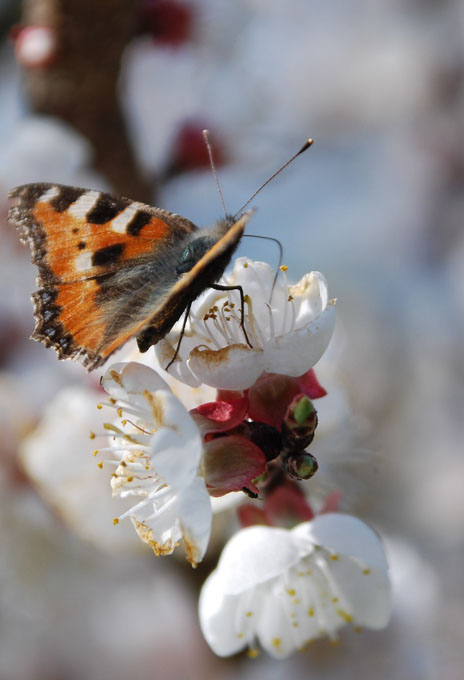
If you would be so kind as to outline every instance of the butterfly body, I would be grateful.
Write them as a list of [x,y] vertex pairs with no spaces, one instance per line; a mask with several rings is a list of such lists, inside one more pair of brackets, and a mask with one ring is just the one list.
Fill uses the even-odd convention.
[[31,246],[32,260],[38,267],[37,291],[32,295],[36,324],[32,337],[55,349],[60,359],[74,358],[91,370],[103,364],[109,356],[135,335],[140,351],[145,351],[167,334],[189,304],[204,290],[220,278],[239,242],[251,213],[246,213],[237,220],[226,218],[210,229],[199,229],[187,219],[164,210],[101,192],[54,184],[39,183],[18,187],[9,194],[17,203],[10,209],[9,220],[18,228],[21,240]]

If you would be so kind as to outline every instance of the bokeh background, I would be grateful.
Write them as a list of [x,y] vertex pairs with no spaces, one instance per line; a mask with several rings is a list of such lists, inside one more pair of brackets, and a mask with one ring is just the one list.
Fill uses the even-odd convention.
[[[453,680],[462,677],[464,626],[464,365],[463,361],[464,241],[462,222],[464,203],[464,6],[460,0],[178,0],[0,0],[0,677],[5,680],[167,678],[291,678]],[[175,558],[156,559],[147,549],[135,550],[131,532],[115,540],[92,475],[98,473],[85,436],[95,415],[85,400],[98,379],[27,339],[34,326],[29,295],[36,277],[27,252],[6,220],[8,189],[24,182],[49,181],[110,190],[181,213],[200,225],[211,224],[222,211],[199,131],[209,126],[228,210],[234,213],[266,178],[311,136],[316,144],[258,196],[250,232],[280,238],[293,280],[314,268],[323,271],[337,300],[338,324],[334,340],[317,373],[330,392],[320,410],[322,431],[312,448],[327,476],[327,490],[343,489],[343,508],[368,520],[384,536],[392,568],[394,611],[390,628],[377,633],[344,631],[337,646],[322,640],[290,661],[215,658],[201,638],[196,617],[197,592],[235,520],[227,512],[218,515],[214,541],[204,567],[195,572]],[[248,238],[239,253],[272,262],[278,258],[272,245]]]

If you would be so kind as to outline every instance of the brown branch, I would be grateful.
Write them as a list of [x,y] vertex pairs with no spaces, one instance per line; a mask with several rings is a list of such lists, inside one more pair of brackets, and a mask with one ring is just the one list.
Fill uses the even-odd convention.
[[153,189],[143,177],[136,163],[129,141],[126,125],[121,113],[118,95],[118,81],[121,58],[125,47],[133,36],[136,18],[134,0],[24,0],[23,23],[27,25],[42,25],[50,27],[56,31],[58,42],[56,58],[49,66],[42,68],[29,68],[25,70],[26,87],[33,111],[59,117],[71,125],[88,138],[94,147],[95,155],[95,167],[104,174],[118,193],[146,202],[151,202]]

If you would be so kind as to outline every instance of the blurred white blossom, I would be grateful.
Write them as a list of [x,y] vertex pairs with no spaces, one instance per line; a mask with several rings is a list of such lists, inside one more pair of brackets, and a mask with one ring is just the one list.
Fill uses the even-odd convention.
[[312,521],[302,523],[290,531],[273,527],[255,526],[244,529],[233,536],[224,549],[217,568],[206,581],[201,592],[199,607],[200,623],[207,642],[219,656],[228,656],[248,647],[252,654],[256,652],[258,641],[268,653],[277,658],[284,658],[303,648],[314,639],[325,636],[335,638],[337,631],[349,622],[356,627],[383,628],[390,618],[390,588],[386,558],[380,538],[373,530],[357,518],[347,515],[332,513],[318,516]]

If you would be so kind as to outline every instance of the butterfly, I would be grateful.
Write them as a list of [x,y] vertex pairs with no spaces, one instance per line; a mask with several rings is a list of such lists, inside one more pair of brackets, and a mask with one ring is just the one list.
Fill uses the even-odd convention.
[[17,187],[9,193],[14,202],[7,219],[18,228],[21,241],[31,246],[32,261],[38,268],[37,291],[32,294],[36,324],[31,337],[56,350],[59,359],[77,359],[90,371],[104,364],[109,357],[135,335],[140,352],[144,352],[166,335],[194,299],[221,277],[239,243],[252,212],[246,212],[237,218],[227,217],[211,228],[199,228],[187,219],[171,212],[107,193],[51,183],[35,183]]

